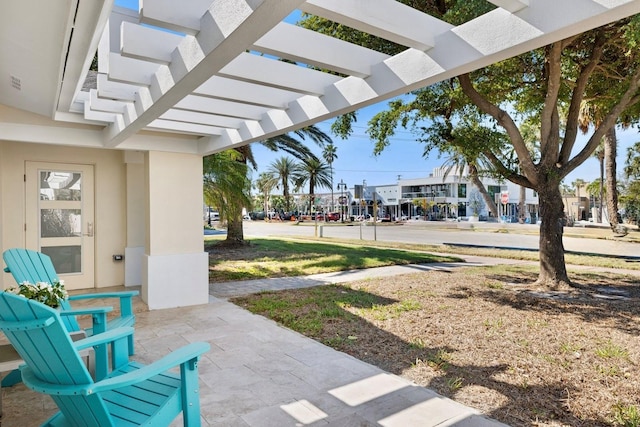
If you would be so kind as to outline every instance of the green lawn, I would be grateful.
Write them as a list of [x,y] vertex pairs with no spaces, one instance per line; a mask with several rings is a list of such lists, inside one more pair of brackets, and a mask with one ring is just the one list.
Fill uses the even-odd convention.
[[251,239],[248,247],[236,249],[218,246],[219,239],[206,239],[204,248],[210,253],[210,281],[215,282],[304,275],[394,265],[439,262],[455,262],[461,260],[453,256],[437,256],[421,251],[414,251],[346,244],[331,244],[280,239]]

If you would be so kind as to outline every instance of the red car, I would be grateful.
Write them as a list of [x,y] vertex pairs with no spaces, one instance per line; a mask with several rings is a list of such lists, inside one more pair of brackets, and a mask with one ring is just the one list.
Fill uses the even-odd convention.
[[326,220],[329,221],[338,221],[341,219],[340,214],[341,213],[334,212],[332,213],[328,213],[326,216]]

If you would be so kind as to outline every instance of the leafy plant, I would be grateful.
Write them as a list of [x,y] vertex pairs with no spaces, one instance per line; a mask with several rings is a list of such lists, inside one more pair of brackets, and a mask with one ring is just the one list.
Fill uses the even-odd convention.
[[39,302],[51,307],[56,308],[60,305],[62,301],[68,297],[68,294],[64,287],[63,281],[57,281],[52,284],[45,282],[38,282],[34,284],[24,281],[17,287],[8,289],[7,292],[22,296]]

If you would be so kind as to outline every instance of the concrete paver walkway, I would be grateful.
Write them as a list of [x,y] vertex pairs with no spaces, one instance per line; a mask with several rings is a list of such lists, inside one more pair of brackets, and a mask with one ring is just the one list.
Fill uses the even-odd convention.
[[[210,342],[211,350],[200,360],[199,369],[202,425],[221,427],[288,427],[301,426],[366,427],[424,427],[447,426],[470,427],[496,427],[505,425],[487,418],[473,409],[441,396],[432,391],[333,349],[219,298],[211,297],[208,305],[151,311],[146,311],[140,300],[136,300],[136,359],[148,363],[189,342],[203,341]],[[3,427],[27,427],[39,425],[57,410],[50,398],[27,389],[22,383],[4,390],[4,410]],[[182,425],[179,418],[171,426]]]

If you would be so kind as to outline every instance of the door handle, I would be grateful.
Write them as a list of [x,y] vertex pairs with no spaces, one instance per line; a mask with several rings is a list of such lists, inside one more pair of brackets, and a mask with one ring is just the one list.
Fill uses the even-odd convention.
[[87,233],[83,233],[83,235],[90,237],[93,237],[94,235],[94,229],[93,224],[92,222],[88,222],[87,225]]

